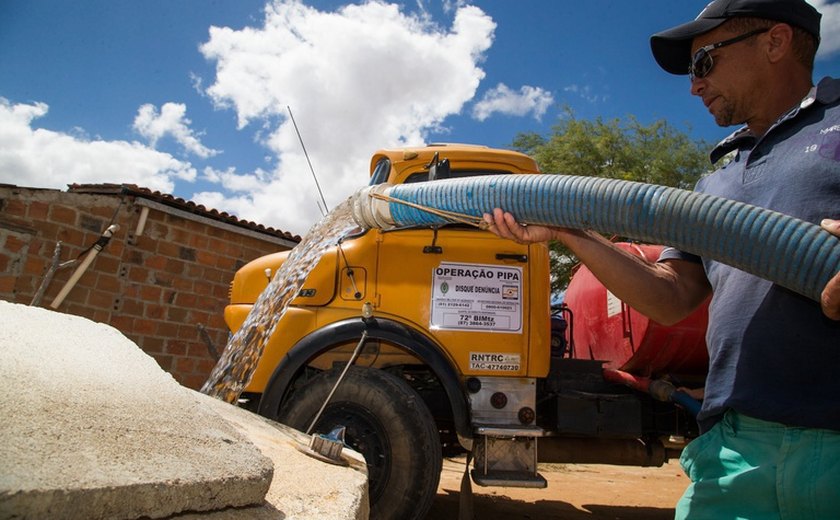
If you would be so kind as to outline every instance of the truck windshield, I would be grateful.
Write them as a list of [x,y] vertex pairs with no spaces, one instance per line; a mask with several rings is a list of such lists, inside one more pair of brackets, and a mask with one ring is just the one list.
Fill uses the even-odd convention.
[[381,158],[377,163],[371,177],[369,184],[370,186],[381,184],[387,181],[388,176],[390,172],[391,165],[390,160],[386,158]]
[[[387,158],[381,158],[376,164],[370,179],[369,185],[378,185],[387,182],[391,167],[391,161]],[[455,169],[450,172],[449,178],[459,178],[476,176],[506,174],[512,174],[512,172],[504,170],[476,169]],[[422,171],[410,175],[403,183],[409,183],[424,182],[428,180],[429,171]]]
[[[449,178],[458,178],[489,175],[510,174],[512,172],[501,170],[452,170]],[[419,172],[410,175],[405,181],[406,185],[408,183],[424,182],[428,180],[429,171]]]

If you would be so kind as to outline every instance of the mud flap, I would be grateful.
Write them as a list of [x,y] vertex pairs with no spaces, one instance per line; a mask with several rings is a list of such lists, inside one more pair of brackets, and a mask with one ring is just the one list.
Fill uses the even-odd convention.
[[470,464],[472,460],[472,451],[468,451],[466,460],[464,476],[463,474],[460,490],[459,503],[459,513],[458,520],[473,520],[474,516],[473,499],[470,472]]

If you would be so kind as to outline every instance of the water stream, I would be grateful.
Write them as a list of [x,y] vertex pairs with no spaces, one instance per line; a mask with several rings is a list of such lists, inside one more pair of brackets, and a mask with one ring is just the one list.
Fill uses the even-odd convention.
[[219,360],[202,388],[201,392],[229,403],[235,403],[251,378],[265,346],[292,300],[296,297],[309,273],[328,249],[338,244],[339,240],[358,227],[351,217],[352,202],[348,199],[312,227],[297,246],[293,248],[285,261],[256,301],[243,324],[229,340]]

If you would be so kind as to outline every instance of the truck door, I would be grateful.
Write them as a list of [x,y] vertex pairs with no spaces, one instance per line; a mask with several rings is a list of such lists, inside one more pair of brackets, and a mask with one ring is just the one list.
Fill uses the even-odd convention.
[[381,310],[407,320],[437,340],[465,375],[487,376],[540,377],[547,373],[549,350],[549,288],[547,249],[542,245],[528,246],[497,238],[490,233],[466,227],[450,226],[438,230],[422,229],[381,232],[379,243],[376,290]]

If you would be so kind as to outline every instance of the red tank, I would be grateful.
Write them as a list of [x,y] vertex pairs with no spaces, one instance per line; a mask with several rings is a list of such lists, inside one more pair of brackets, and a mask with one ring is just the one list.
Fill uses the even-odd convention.
[[[668,374],[692,379],[705,376],[708,366],[708,357],[705,341],[708,301],[683,321],[671,326],[661,325],[636,311],[610,293],[584,265],[572,277],[564,300],[572,312],[573,320],[571,331],[574,343],[573,357],[581,359],[605,360],[604,367],[626,371],[637,375],[657,377]],[[655,262],[663,246],[616,243],[622,249]]]

